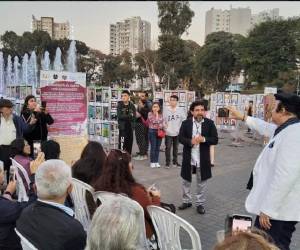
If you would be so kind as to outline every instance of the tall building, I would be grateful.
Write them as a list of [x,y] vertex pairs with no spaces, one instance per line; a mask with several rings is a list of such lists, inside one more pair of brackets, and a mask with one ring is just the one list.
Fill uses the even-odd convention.
[[205,36],[211,33],[221,31],[229,32],[233,34],[240,34],[246,36],[251,29],[256,24],[269,20],[274,20],[279,18],[279,9],[273,9],[268,11],[264,11],[254,15],[251,14],[251,8],[231,8],[228,10],[215,9],[213,8],[206,12],[205,31]]
[[253,26],[262,22],[264,22],[270,20],[276,20],[280,19],[279,12],[279,8],[276,8],[274,9],[263,11],[257,14],[252,15],[252,18],[251,23]]
[[32,32],[36,30],[40,30],[45,31],[50,35],[51,39],[55,39],[55,40],[67,38],[68,40],[70,37],[70,25],[68,21],[64,23],[55,23],[53,17],[41,17],[40,21],[36,19],[35,16],[32,16]]
[[128,18],[121,22],[117,22],[116,24],[110,24],[110,53],[114,55],[118,55],[122,54],[122,52],[126,50],[131,53],[134,54],[150,49],[151,45],[151,26],[149,22],[143,20],[139,17],[132,17]]

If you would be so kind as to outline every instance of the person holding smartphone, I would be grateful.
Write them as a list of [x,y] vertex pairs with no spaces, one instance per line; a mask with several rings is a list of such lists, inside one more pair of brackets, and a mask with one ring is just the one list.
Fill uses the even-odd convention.
[[37,104],[35,96],[31,95],[28,95],[25,99],[23,107],[21,113],[21,117],[23,118],[24,122],[28,123],[33,116],[37,121],[34,129],[28,133],[24,133],[24,137],[28,142],[31,148],[31,157],[33,157],[34,149],[33,145],[35,140],[40,142],[40,143],[47,140],[48,133],[48,129],[47,126],[53,124],[54,122],[53,118],[52,117],[48,112],[46,106],[46,102],[42,102],[44,106],[41,106],[41,107]]
[[[34,182],[34,176],[38,168],[44,160],[44,154],[40,153],[37,159],[30,163],[30,167],[31,177],[30,175],[31,182],[30,189],[28,195],[30,200],[26,202],[19,202],[12,199],[13,194],[16,192],[16,187],[17,181],[13,178],[9,181],[4,193],[0,198],[0,249],[20,250],[22,249],[19,238],[13,229],[16,227],[16,222],[21,214],[24,208],[26,207],[36,200],[37,197],[35,193]],[[2,184],[4,180],[4,173],[0,170],[0,184]]]

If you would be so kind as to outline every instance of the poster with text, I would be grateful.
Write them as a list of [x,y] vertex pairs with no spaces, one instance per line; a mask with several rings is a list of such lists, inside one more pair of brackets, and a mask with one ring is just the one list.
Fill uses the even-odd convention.
[[87,106],[85,74],[83,73],[57,72],[53,71],[41,71],[41,101],[47,101],[47,108],[49,112],[54,119],[54,123],[49,127],[49,136],[83,136],[87,135]]

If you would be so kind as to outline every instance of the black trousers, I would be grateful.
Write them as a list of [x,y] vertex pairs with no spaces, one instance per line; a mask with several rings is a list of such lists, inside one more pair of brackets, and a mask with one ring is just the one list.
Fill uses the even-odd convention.
[[260,227],[259,221],[259,217],[257,215],[254,226],[264,231],[270,235],[273,239],[276,245],[282,250],[290,250],[289,246],[291,242],[292,235],[295,230],[295,225],[298,223],[295,221],[286,221],[274,220],[270,220],[271,226],[270,230],[265,230]]
[[9,182],[9,178],[11,162],[10,158],[11,152],[11,146],[9,145],[0,145],[0,160],[3,161],[4,166],[4,170],[8,171],[7,172],[6,175],[7,173],[6,179],[7,177],[7,183]]
[[148,143],[148,134],[147,127],[141,123],[136,123],[135,130],[136,140],[139,150],[139,154],[142,155],[147,155],[149,141]]
[[178,136],[166,136],[165,139],[165,144],[166,148],[165,151],[166,161],[166,165],[169,165],[171,161],[171,156],[170,158],[171,150],[172,145],[173,147],[173,163],[175,164],[177,163],[178,147]]
[[133,131],[132,129],[129,129],[125,130],[119,130],[119,143],[118,147],[120,150],[124,150],[128,152],[131,156],[132,151],[133,139]]

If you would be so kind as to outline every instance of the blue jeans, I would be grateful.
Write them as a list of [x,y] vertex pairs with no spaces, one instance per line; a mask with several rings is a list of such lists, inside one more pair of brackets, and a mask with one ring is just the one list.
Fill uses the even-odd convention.
[[149,133],[150,149],[150,162],[153,163],[158,163],[159,155],[160,146],[162,141],[162,139],[157,137],[157,129],[149,129]]

